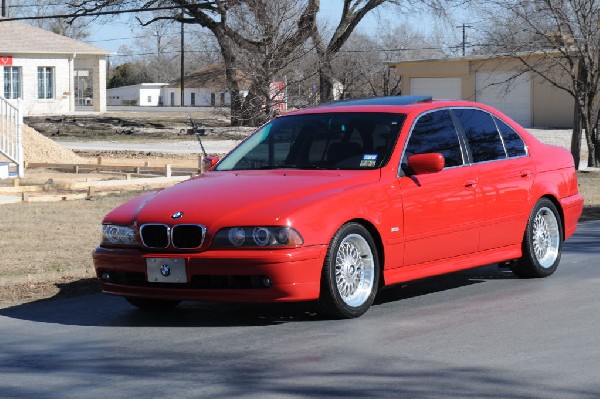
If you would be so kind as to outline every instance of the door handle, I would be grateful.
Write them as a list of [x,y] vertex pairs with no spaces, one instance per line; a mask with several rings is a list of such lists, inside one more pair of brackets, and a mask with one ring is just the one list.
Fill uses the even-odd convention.
[[477,181],[475,180],[470,180],[472,179],[465,181],[464,186],[467,188],[472,188],[476,187],[477,183]]
[[520,176],[524,178],[532,176],[531,175],[531,171],[529,170],[521,170],[520,172]]

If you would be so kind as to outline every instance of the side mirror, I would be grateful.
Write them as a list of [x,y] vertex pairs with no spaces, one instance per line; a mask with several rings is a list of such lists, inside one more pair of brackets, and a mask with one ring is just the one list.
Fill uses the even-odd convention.
[[438,153],[426,153],[424,154],[419,154],[413,155],[408,157],[408,161],[407,165],[414,175],[436,173],[444,169],[445,164],[445,160],[442,154]]
[[217,157],[211,156],[207,156],[202,159],[201,170],[202,173],[206,172],[210,170],[216,165],[219,160]]

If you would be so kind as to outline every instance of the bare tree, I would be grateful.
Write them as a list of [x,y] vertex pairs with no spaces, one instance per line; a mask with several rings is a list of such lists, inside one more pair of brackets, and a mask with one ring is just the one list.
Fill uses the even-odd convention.
[[336,72],[336,78],[342,83],[343,89],[341,98],[354,97],[381,96],[397,95],[401,94],[400,77],[391,69],[387,66],[387,62],[395,61],[437,57],[445,55],[440,36],[432,39],[426,37],[408,25],[401,25],[393,27],[381,23],[381,33],[375,36],[356,33],[345,44],[333,61],[333,67]]
[[305,45],[309,36],[307,20],[315,19],[316,12],[316,2],[302,3],[296,0],[285,0],[274,2],[267,0],[252,0],[231,9],[232,19],[232,25],[238,33],[255,40],[262,38],[267,38],[261,46],[253,51],[242,48],[238,50],[240,65],[252,81],[242,108],[242,115],[245,120],[254,125],[262,123],[271,117],[279,109],[278,105],[285,89],[285,85],[276,85],[277,81],[282,82],[286,78],[290,68],[309,53],[310,48]]
[[583,127],[589,152],[588,166],[600,166],[600,138],[597,134],[600,114],[600,99],[598,95],[600,88],[600,0],[534,0],[530,1],[516,0],[494,0],[486,10],[489,18],[489,26],[493,26],[484,37],[485,43],[490,49],[519,61],[522,67],[518,73],[531,72],[553,86],[569,94],[575,101],[574,123],[571,150],[577,166],[579,166],[581,137]]
[[[118,11],[128,7],[138,7],[151,10],[159,7],[172,6],[173,10],[162,12],[142,21],[143,25],[148,25],[161,20],[173,20],[189,24],[197,24],[210,30],[217,41],[225,66],[225,72],[231,96],[231,116],[232,124],[248,123],[242,115],[242,106],[255,109],[258,105],[255,95],[248,98],[249,103],[243,100],[240,94],[239,73],[235,73],[238,67],[238,52],[243,51],[256,54],[267,54],[273,50],[275,24],[271,23],[268,10],[276,6],[275,2],[264,0],[198,0],[194,1],[178,0],[150,0],[146,1],[136,0],[76,0],[69,5],[81,15],[95,11],[106,10]],[[292,54],[295,49],[305,42],[311,32],[306,27],[311,26],[318,10],[318,0],[307,0],[300,3],[302,11],[294,22],[287,21],[286,26],[289,30],[286,43],[277,51],[279,59]],[[233,13],[241,10],[250,12],[251,19],[260,25],[259,30],[241,31],[234,29],[244,20],[243,15]],[[265,57],[265,63],[273,62],[270,57]],[[263,78],[262,85],[268,82]]]
[[445,8],[455,3],[455,0],[448,0],[444,1],[432,0],[404,1],[400,0],[344,0],[341,18],[329,40],[326,39],[322,28],[315,23],[312,29],[311,37],[320,61],[318,65],[319,71],[320,97],[321,103],[333,100],[333,90],[336,74],[333,67],[333,60],[353,33],[359,22],[369,13],[382,6],[388,6],[393,7],[397,10],[407,9],[414,10],[421,6],[436,14],[444,14]]
[[[37,0],[33,2],[25,0],[14,0],[9,3],[9,13],[11,17],[34,16],[43,16],[65,14],[67,9],[66,4],[57,2],[53,0]],[[52,19],[37,19],[28,21],[30,24],[49,31],[78,40],[83,40],[89,36],[88,25],[82,20],[73,21],[63,18],[56,18]]]

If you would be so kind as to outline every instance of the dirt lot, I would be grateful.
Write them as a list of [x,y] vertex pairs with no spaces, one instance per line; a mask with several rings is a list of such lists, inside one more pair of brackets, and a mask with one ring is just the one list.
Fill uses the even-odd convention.
[[255,128],[249,127],[230,127],[228,115],[218,112],[209,112],[191,111],[189,112],[110,112],[100,115],[76,115],[52,117],[38,116],[25,117],[24,122],[44,135],[53,139],[74,140],[123,140],[127,141],[144,140],[179,140],[183,138],[194,139],[191,122],[209,138],[214,140],[225,139],[237,140],[242,139]]
[[125,193],[84,201],[76,201],[49,203],[29,203],[0,205],[0,253],[2,257],[0,264],[0,307],[54,296],[58,294],[64,295],[75,292],[97,292],[97,285],[90,279],[94,276],[91,256],[91,252],[98,243],[101,235],[100,224],[105,214],[121,203],[139,194],[139,192],[125,192]]

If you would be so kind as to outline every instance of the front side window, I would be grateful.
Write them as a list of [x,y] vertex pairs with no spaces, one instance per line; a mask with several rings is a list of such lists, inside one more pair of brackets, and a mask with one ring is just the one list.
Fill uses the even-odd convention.
[[38,67],[38,99],[50,99],[54,98],[54,68],[50,67]]
[[460,122],[469,143],[474,163],[502,159],[507,158],[502,139],[490,114],[480,110],[467,108],[465,109],[458,109],[454,110],[455,114]]
[[10,67],[4,67],[4,97],[7,99],[16,99],[22,97],[21,92],[21,67],[8,66]]
[[294,115],[277,118],[265,125],[244,142],[219,163],[216,170],[292,169],[334,169],[359,170],[380,168],[389,160],[405,117],[403,114],[378,113],[358,113],[333,113]]
[[410,135],[403,158],[403,167],[405,170],[408,157],[418,154],[433,153],[439,153],[443,155],[445,160],[445,167],[461,166],[464,163],[459,140],[458,135],[450,114],[447,109],[428,113],[420,117],[416,123]]

